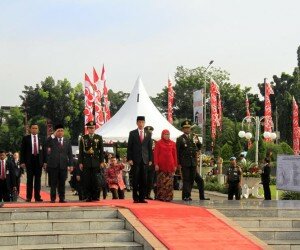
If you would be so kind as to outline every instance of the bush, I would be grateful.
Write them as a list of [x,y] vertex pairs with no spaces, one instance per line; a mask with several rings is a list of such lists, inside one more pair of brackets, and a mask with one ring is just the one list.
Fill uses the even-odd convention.
[[272,178],[270,180],[270,185],[276,185],[276,177]]
[[205,183],[204,189],[208,191],[214,191],[226,194],[228,193],[228,189],[225,186],[215,182],[209,182]]
[[221,157],[225,160],[231,159],[229,158],[232,157],[233,153],[232,151],[232,147],[227,143],[226,143],[222,146],[221,151]]
[[300,192],[299,192],[285,191],[287,192],[283,192],[281,196],[281,199],[284,200],[300,200]]

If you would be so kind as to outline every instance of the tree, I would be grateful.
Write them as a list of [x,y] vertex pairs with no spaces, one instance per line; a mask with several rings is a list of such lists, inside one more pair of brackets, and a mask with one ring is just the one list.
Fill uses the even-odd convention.
[[10,113],[6,115],[5,116],[5,120],[7,121],[0,125],[0,148],[5,150],[8,151],[14,152],[18,151],[21,144],[22,138],[24,131],[24,127],[23,123],[24,117],[19,107],[13,107],[15,108],[11,108]]
[[111,90],[108,91],[108,95],[110,102],[110,107],[111,115],[113,116],[123,105],[126,101],[128,99],[129,95],[128,93],[125,93],[121,91],[119,91],[115,93]]
[[[51,120],[53,125],[60,123],[64,124],[66,128],[69,128],[73,144],[77,143],[78,135],[83,132],[84,118],[83,114],[84,104],[84,95],[81,82],[72,89],[71,84],[67,79],[55,81],[52,77],[47,77],[40,85],[36,84],[35,89],[31,86],[25,86],[25,90],[22,91],[23,95],[19,97],[23,100],[22,105],[27,113],[29,120],[38,120],[40,122],[45,124],[47,119]],[[45,133],[42,128],[40,132]]]

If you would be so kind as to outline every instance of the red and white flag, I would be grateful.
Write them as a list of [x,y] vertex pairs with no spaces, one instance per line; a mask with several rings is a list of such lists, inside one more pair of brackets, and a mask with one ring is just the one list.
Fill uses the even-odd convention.
[[[85,98],[85,106],[84,110],[85,120],[85,124],[91,121],[94,121],[93,109],[94,107],[94,92],[93,85],[89,78],[87,74],[85,74],[84,88]],[[86,133],[87,133],[86,129],[85,132]]]
[[[271,94],[274,94],[271,84],[268,82],[267,81],[266,77],[264,80],[265,86],[265,114],[264,112],[265,119],[264,128],[264,132],[272,132],[272,124],[273,126],[272,117],[272,113],[270,97]],[[264,140],[266,141],[271,141],[271,139],[269,138],[267,139]]]
[[221,118],[221,104],[219,87],[213,79],[211,79],[210,84],[210,96],[211,96],[210,100],[211,104],[211,136],[214,143],[216,136],[216,128],[219,127],[220,127],[221,123],[220,124]]
[[106,74],[104,64],[103,65],[101,75],[101,81],[105,81],[104,82],[106,81]]
[[297,102],[295,100],[293,96],[293,110],[292,114],[293,124],[293,150],[295,155],[299,155],[299,141],[300,137],[299,130],[299,114]]
[[95,107],[95,115],[96,129],[100,128],[104,123],[103,113],[101,101],[101,91],[99,77],[94,67],[93,69],[93,77],[94,83],[93,85],[94,89]]
[[174,95],[175,93],[173,89],[172,84],[170,77],[169,75],[168,78],[168,106],[167,117],[169,122],[172,124],[173,122],[173,111]]

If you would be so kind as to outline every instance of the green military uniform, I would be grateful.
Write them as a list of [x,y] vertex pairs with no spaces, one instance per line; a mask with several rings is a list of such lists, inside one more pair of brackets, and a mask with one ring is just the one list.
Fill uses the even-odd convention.
[[[91,135],[87,134],[81,138],[79,146],[79,152],[78,163],[83,165],[82,180],[83,194],[84,198],[88,201],[99,200],[99,189],[97,179],[97,175],[100,171],[100,164],[104,162],[103,145],[103,140],[101,136],[96,134]],[[90,122],[85,125],[90,126],[95,126],[95,122]]]
[[[178,162],[181,166],[182,176],[183,180],[182,197],[183,200],[191,200],[191,192],[193,185],[196,173],[197,159],[198,152],[201,148],[201,144],[194,134],[188,133],[190,134],[184,134],[177,138],[176,145],[177,148]],[[186,120],[181,125],[182,128],[191,127],[190,121]]]

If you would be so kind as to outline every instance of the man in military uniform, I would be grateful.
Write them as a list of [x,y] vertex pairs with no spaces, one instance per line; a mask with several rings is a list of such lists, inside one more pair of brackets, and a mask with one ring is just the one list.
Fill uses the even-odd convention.
[[100,171],[100,167],[102,167],[104,163],[103,144],[103,138],[99,135],[95,134],[95,122],[91,121],[86,124],[88,133],[81,138],[79,146],[79,155],[78,159],[79,167],[82,171],[82,186],[84,199],[88,202],[95,201],[99,200],[99,189],[97,179],[97,175]]
[[191,196],[191,192],[195,178],[196,173],[197,159],[197,153],[201,148],[201,144],[197,136],[191,133],[191,123],[189,120],[185,120],[181,125],[184,134],[177,138],[176,145],[177,148],[178,162],[179,163],[178,168],[181,169],[183,182],[182,195],[182,200],[186,201],[190,201],[192,200]]
[[233,197],[234,195],[236,200],[240,200],[241,193],[240,192],[241,187],[242,171],[240,167],[241,166],[238,166],[236,161],[236,157],[231,157],[230,160],[230,165],[227,171],[226,176],[226,181],[228,188],[228,200],[233,200]]

